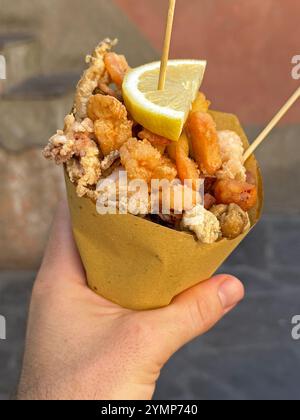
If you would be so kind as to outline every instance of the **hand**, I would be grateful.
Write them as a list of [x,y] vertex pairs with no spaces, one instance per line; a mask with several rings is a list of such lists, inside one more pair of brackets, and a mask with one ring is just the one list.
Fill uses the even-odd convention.
[[73,239],[68,208],[64,202],[60,207],[55,220],[45,256],[34,287],[31,303],[23,368],[18,391],[18,399],[41,400],[126,400],[151,399],[162,367],[176,351],[191,340],[209,330],[244,297],[243,285],[235,278],[224,275],[218,276],[183,293],[174,299],[170,306],[157,310],[140,312],[124,309],[98,296],[87,287],[85,273]]

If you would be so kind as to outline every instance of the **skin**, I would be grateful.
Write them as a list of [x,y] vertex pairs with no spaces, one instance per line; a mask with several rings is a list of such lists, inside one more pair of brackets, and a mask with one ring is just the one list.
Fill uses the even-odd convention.
[[85,274],[72,235],[69,212],[65,202],[59,208],[53,226],[45,256],[34,286],[30,310],[24,360],[17,396],[18,400],[124,400],[151,399],[162,368],[168,360],[177,350],[196,337],[208,331],[244,297],[244,289],[239,280],[227,275],[218,276],[183,293],[174,300],[169,307],[153,311],[139,312],[124,309],[96,295],[87,287]]

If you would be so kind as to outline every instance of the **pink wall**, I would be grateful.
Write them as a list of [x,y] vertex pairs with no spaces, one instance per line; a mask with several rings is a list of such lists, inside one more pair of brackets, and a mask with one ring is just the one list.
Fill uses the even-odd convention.
[[[300,54],[300,0],[177,0],[177,8],[171,55],[178,58],[206,58],[210,62],[203,88],[213,101],[215,108],[236,112],[245,123],[263,123],[272,116],[288,97],[300,84],[291,77],[291,60],[294,55]],[[139,27],[157,49],[161,49],[168,0],[115,0]],[[300,114],[300,103],[285,118],[285,122],[298,122]]]

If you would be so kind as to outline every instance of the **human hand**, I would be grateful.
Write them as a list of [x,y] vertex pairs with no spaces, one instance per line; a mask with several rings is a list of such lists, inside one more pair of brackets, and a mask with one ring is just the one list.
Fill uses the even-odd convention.
[[209,330],[244,297],[244,288],[237,279],[225,275],[217,276],[183,293],[174,299],[170,306],[156,310],[141,312],[125,309],[98,296],[87,287],[85,273],[73,239],[68,208],[66,202],[59,207],[43,262],[34,287],[30,309],[24,362],[18,392],[18,400],[126,400],[151,399],[162,367],[175,352],[188,342]]

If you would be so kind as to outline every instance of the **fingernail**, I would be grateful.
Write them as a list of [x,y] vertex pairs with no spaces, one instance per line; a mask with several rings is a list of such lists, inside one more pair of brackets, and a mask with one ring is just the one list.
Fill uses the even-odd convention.
[[225,310],[232,307],[238,303],[243,299],[244,295],[244,290],[243,286],[239,280],[233,277],[228,277],[221,285],[219,289],[219,295],[222,305]]

